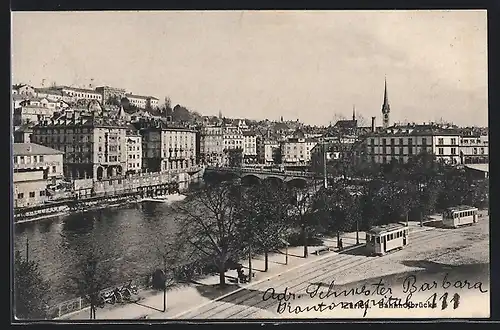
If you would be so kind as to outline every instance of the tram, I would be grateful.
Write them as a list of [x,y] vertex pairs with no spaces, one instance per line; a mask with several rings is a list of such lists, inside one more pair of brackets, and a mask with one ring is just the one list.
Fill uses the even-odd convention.
[[382,256],[389,252],[404,248],[409,242],[409,228],[406,226],[398,223],[389,224],[373,227],[366,233],[366,248],[370,256],[371,255],[377,255]]
[[457,228],[464,225],[471,225],[478,222],[478,209],[474,207],[463,205],[447,208],[444,213],[443,211],[442,222],[443,226],[449,228]]

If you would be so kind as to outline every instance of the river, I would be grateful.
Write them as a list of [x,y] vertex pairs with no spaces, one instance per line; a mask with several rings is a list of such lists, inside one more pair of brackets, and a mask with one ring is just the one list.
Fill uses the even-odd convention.
[[92,245],[98,247],[106,257],[106,262],[110,262],[111,272],[111,280],[116,283],[121,283],[131,279],[137,279],[149,274],[161,263],[152,251],[151,238],[157,235],[171,235],[174,212],[168,204],[158,203],[143,203],[132,206],[88,212],[14,225],[14,249],[26,254],[26,243],[28,239],[28,255],[30,260],[35,260],[39,263],[40,271],[45,279],[49,280],[51,284],[51,305],[76,297],[77,293],[72,286],[73,281],[71,278],[77,275],[76,266],[89,250]]

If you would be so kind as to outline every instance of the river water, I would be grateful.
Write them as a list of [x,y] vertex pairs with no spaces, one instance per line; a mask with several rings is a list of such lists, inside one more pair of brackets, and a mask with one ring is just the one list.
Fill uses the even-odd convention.
[[152,250],[152,237],[165,236],[171,235],[174,212],[168,204],[160,203],[143,203],[121,208],[109,209],[76,214],[61,217],[14,225],[14,249],[26,254],[26,243],[28,239],[28,253],[29,259],[38,261],[42,275],[51,282],[51,305],[77,297],[77,292],[70,286],[73,282],[72,277],[77,275],[76,266],[83,258],[92,246],[98,247],[106,257],[105,261],[110,263],[111,272],[110,277],[116,284],[125,282],[129,280],[142,278],[159,266],[160,262]]

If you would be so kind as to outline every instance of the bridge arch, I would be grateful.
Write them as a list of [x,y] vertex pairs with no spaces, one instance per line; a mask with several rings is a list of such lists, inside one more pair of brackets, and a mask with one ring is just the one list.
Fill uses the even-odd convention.
[[251,185],[260,184],[261,182],[261,177],[257,175],[253,174],[246,174],[241,176],[241,180],[242,184],[247,185]]
[[305,178],[290,178],[286,180],[285,181],[288,187],[302,188],[305,188],[307,184],[307,179]]

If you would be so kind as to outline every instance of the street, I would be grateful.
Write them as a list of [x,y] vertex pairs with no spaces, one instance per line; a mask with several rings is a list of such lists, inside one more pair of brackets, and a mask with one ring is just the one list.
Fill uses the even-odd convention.
[[[410,236],[411,242],[405,249],[380,257],[367,257],[362,248],[316,260],[296,270],[284,273],[274,278],[244,288],[235,293],[212,302],[194,310],[179,314],[175,318],[199,319],[256,318],[327,317],[440,317],[449,316],[454,317],[489,316],[489,254],[488,217],[483,217],[477,225],[455,229],[432,228],[424,231],[416,231]],[[436,293],[438,299],[443,293],[440,286],[431,287],[435,278],[441,277],[436,283],[449,281],[455,288],[462,285],[457,283],[470,282],[470,289],[461,287],[462,303],[457,309],[425,308],[404,308],[372,309],[366,313],[365,308],[361,306],[353,308],[327,308],[322,310],[310,308],[306,310],[306,306],[317,305],[322,299],[311,294],[314,289],[320,287],[326,292],[329,285],[334,280],[336,292],[344,292],[337,300],[344,296],[351,288],[367,287],[373,283],[382,281],[386,289],[389,288],[394,297],[406,290],[399,298],[404,298],[410,290],[406,287],[410,280],[417,276],[407,274],[418,274],[418,280],[423,283],[426,290],[420,290],[420,295],[414,294],[411,300],[415,302],[419,299],[427,299]],[[383,296],[374,298],[375,291],[371,288],[370,299],[380,300]],[[324,299],[324,304],[329,305],[332,299]],[[346,295],[358,301],[356,294]],[[337,302],[343,305],[348,297]],[[421,284],[410,283],[413,288]],[[448,276],[443,281],[442,276]],[[152,314],[150,320],[156,317]],[[359,284],[365,282],[371,284]]]

